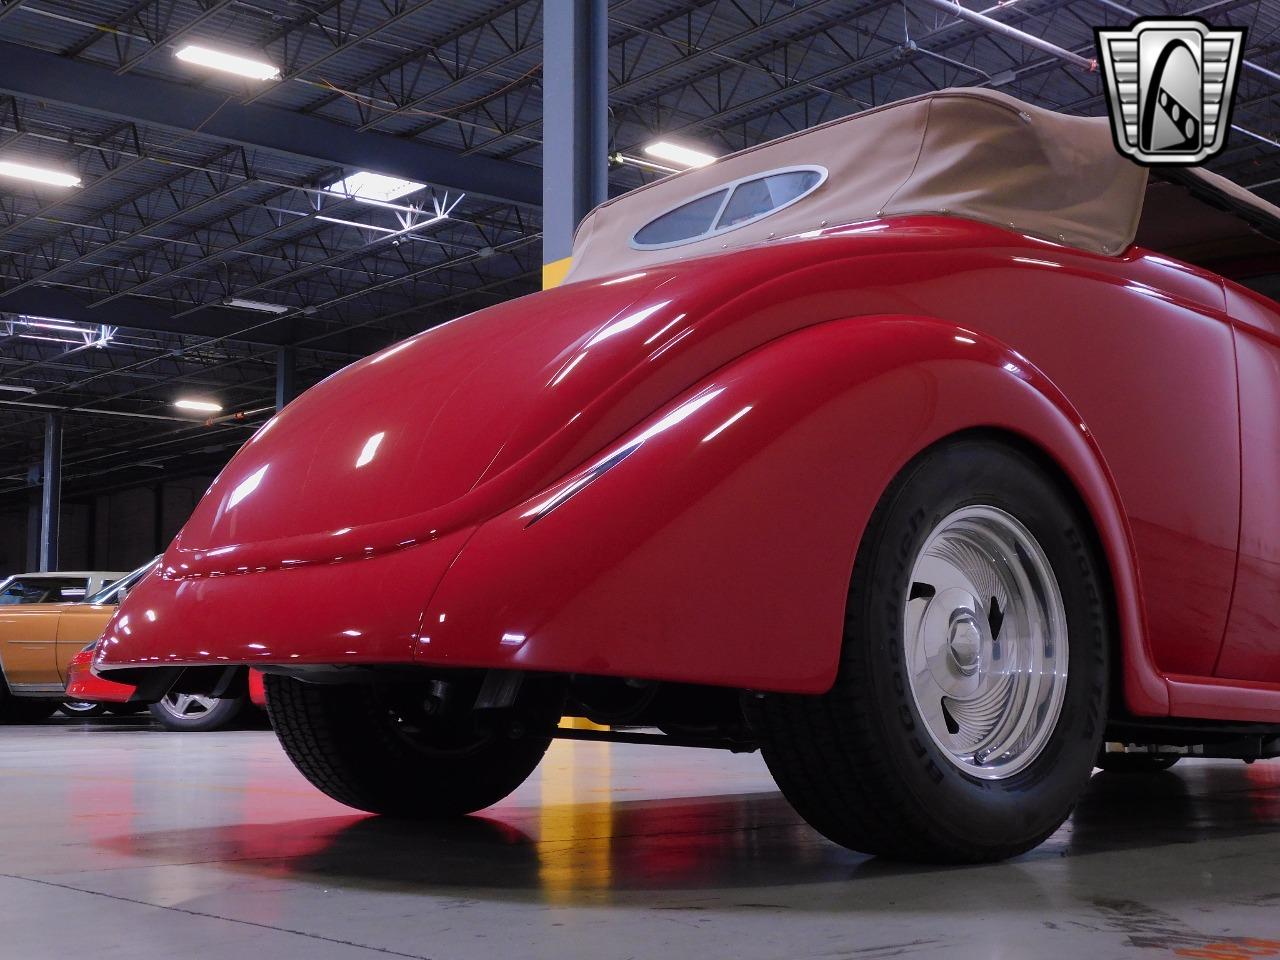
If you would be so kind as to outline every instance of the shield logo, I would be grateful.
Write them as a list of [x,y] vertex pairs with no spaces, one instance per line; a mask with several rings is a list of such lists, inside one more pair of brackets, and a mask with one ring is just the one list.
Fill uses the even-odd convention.
[[1245,35],[1245,28],[1213,28],[1197,18],[1149,18],[1136,21],[1128,30],[1095,29],[1116,148],[1141,164],[1198,164],[1220,152],[1225,145]]

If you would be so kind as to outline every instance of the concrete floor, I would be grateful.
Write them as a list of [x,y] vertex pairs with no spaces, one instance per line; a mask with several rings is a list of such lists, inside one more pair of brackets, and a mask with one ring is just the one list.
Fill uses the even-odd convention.
[[384,956],[457,960],[476,958],[880,958],[884,957],[1011,958],[1234,957],[1280,955],[1280,763],[1183,762],[1174,772],[1147,777],[1097,776],[1072,821],[1041,849],[1014,862],[978,868],[931,869],[876,862],[833,846],[805,827],[776,793],[759,757],[665,748],[559,742],[525,788],[486,814],[446,827],[397,824],[355,814],[311,789],[285,760],[269,731],[170,735],[138,722],[0,727],[0,957],[27,960],[86,956],[101,960],[171,955],[190,960],[356,960]]

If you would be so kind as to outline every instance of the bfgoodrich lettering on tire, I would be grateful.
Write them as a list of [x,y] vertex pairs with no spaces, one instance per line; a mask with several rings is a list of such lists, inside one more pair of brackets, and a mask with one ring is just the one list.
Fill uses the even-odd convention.
[[981,862],[1013,856],[1040,844],[1064,821],[1089,778],[1103,732],[1107,694],[1110,592],[1091,526],[1072,491],[1033,455],[993,438],[974,436],[949,441],[922,454],[897,477],[876,508],[858,552],[848,599],[842,652],[836,682],[827,694],[768,696],[761,705],[765,759],[785,795],[807,821],[834,841],[866,853],[920,861]]

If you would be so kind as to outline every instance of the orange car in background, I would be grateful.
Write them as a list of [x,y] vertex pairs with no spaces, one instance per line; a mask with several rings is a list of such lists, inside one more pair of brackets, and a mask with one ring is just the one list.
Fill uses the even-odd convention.
[[86,644],[96,642],[127,589],[155,564],[153,560],[140,569],[113,581],[85,599],[83,592],[77,599],[58,602],[29,602],[0,605],[0,722],[33,722],[53,715],[65,699],[66,669],[71,660]]
[[[132,713],[145,709],[140,705],[126,703],[133,688],[93,678],[93,690],[68,693],[67,688],[73,677],[72,664],[88,656],[128,589],[155,566],[155,559],[80,602],[30,603],[0,606],[0,723],[33,722],[47,718],[60,709],[69,715],[87,717],[109,712]],[[171,730],[203,731],[222,728],[238,717],[252,697],[245,676],[237,677],[233,695],[218,698],[175,693],[146,708],[160,724]]]

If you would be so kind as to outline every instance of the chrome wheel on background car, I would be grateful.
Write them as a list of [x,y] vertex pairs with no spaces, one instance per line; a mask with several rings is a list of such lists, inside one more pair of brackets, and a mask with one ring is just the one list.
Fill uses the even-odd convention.
[[1087,514],[1066,482],[1045,462],[1013,442],[977,434],[953,439],[923,453],[905,467],[881,498],[859,545],[849,590],[840,662],[831,690],[819,696],[769,695],[757,701],[764,758],[787,799],[809,823],[834,841],[862,852],[928,862],[984,862],[1012,856],[1038,845],[1059,827],[1090,780],[1106,720],[1111,613],[1105,567]]
[[1003,779],[1017,774],[1038,757],[1060,716],[1068,678],[1068,642],[1065,611],[1057,580],[1043,550],[1025,526],[1006,511],[975,504],[949,514],[930,532],[913,565],[904,613],[906,666],[911,693],[933,741],[960,770],[983,779]]
[[237,718],[245,707],[246,697],[216,698],[194,694],[171,692],[161,700],[149,706],[149,710],[153,718],[167,729],[177,731],[204,732],[223,728]]
[[107,706],[103,703],[84,701],[63,701],[59,706],[59,710],[66,716],[82,719],[103,716],[107,711]]

